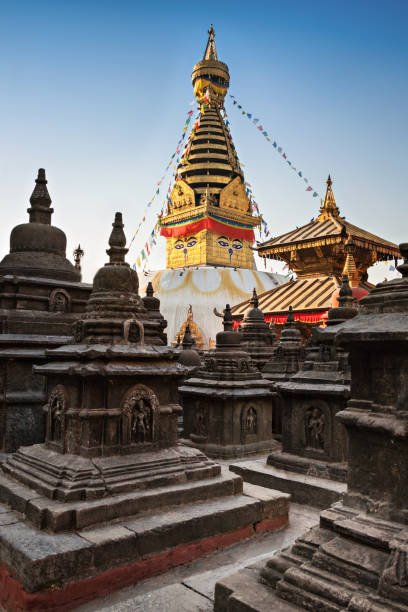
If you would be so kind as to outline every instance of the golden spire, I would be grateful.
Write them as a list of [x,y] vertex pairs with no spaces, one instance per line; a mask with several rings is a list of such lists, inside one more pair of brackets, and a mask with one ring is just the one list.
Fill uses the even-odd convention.
[[346,258],[342,273],[343,275],[348,277],[350,286],[353,288],[355,288],[359,286],[360,275],[357,269],[353,253],[355,248],[354,244],[351,238],[349,236],[345,244]]
[[215,60],[217,61],[218,59],[215,42],[215,32],[212,23],[208,31],[208,40],[206,48],[204,53],[203,60]]
[[259,217],[253,216],[244,177],[228,126],[225,120],[224,101],[229,85],[229,67],[218,59],[215,43],[214,29],[211,25],[208,34],[208,40],[203,59],[194,65],[192,76],[192,82],[195,96],[200,107],[200,114],[190,134],[177,170],[177,177],[170,195],[170,201],[167,214],[161,218],[161,234],[167,238],[167,267],[172,268],[211,265],[255,269],[253,252],[254,230],[260,223]]
[[317,219],[321,221],[325,220],[331,216],[333,217],[337,217],[341,214],[336,204],[335,198],[332,189],[332,181],[330,173],[326,182],[327,187],[326,190],[325,198],[320,208],[320,213]]

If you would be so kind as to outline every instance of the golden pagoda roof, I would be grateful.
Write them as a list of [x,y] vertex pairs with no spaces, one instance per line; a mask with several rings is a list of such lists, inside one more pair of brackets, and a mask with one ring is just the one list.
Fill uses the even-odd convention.
[[340,212],[336,204],[332,188],[332,182],[330,174],[327,181],[326,196],[321,206],[319,215],[306,224],[258,245],[258,252],[260,256],[280,256],[295,249],[300,249],[346,242],[351,237],[355,245],[370,250],[374,250],[380,254],[399,258],[399,249],[397,245],[351,223],[343,217],[340,216]]
[[[258,295],[259,303],[259,307],[265,315],[272,314],[287,314],[291,305],[294,312],[307,312],[326,311],[332,307],[332,298],[333,294],[340,286],[340,277],[322,275],[321,277],[308,277],[296,279],[265,292]],[[243,317],[250,303],[250,297],[243,302],[236,305],[232,308],[232,313],[235,318]],[[360,283],[361,287],[369,291],[374,286],[369,283]]]

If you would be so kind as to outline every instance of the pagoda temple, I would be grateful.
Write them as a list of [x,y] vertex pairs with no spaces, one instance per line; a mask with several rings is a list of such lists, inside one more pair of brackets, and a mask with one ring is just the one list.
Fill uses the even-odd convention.
[[[265,321],[272,321],[276,324],[284,324],[291,305],[294,312],[294,320],[309,327],[322,324],[327,318],[327,313],[330,308],[336,305],[342,274],[349,276],[353,296],[358,300],[368,293],[373,286],[367,282],[367,271],[370,266],[379,261],[399,258],[399,250],[397,245],[352,224],[342,216],[336,202],[332,187],[332,180],[329,174],[325,197],[321,204],[319,214],[307,224],[258,245],[258,253],[261,257],[285,262],[288,268],[296,275],[296,279],[259,295],[259,306],[265,314]],[[249,298],[231,309],[238,326],[249,304]]]
[[183,335],[189,304],[194,312],[194,322],[198,328],[197,335],[190,324],[192,335],[204,349],[213,344],[220,323],[207,315],[215,307],[221,310],[226,303],[236,303],[243,300],[253,288],[262,293],[275,287],[280,281],[279,275],[257,271],[254,258],[255,229],[260,225],[260,217],[254,213],[246,191],[244,176],[226,120],[224,104],[230,81],[228,66],[218,59],[214,30],[211,25],[203,58],[193,68],[192,83],[200,114],[190,134],[177,171],[166,214],[160,219],[161,233],[167,240],[166,270],[151,273],[144,282],[151,281],[162,302],[164,315],[168,322],[169,343]]

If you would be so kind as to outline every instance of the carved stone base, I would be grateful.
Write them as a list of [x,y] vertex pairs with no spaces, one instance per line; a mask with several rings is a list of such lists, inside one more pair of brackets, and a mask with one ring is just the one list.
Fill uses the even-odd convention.
[[278,451],[271,453],[268,457],[267,464],[282,469],[296,472],[297,473],[306,474],[310,476],[331,479],[341,482],[346,482],[347,476],[347,463],[337,463],[324,461],[282,452]]
[[[263,607],[254,607],[253,599],[241,593],[239,607],[234,604],[235,598],[230,588],[228,594],[223,583],[216,585],[216,611],[221,612],[271,610],[303,609],[339,612],[346,609],[361,612],[407,611],[408,607],[407,553],[408,533],[405,525],[378,519],[373,515],[361,514],[339,503],[321,513],[320,526],[313,528],[297,540],[294,545],[271,558],[256,577],[270,589],[269,594],[264,590]],[[230,578],[226,581],[231,585],[234,579]]]
[[[82,522],[81,511],[85,508],[92,523],[107,519],[103,514],[109,504],[109,513],[115,518],[132,514],[132,504],[139,503],[144,492],[149,492],[162,487],[209,479],[219,475],[221,468],[195,449],[179,446],[154,452],[127,456],[90,459],[67,454],[63,455],[39,445],[22,448],[1,465],[4,476],[0,482],[0,498],[17,510],[21,504],[26,514],[38,527],[56,530],[73,528]],[[27,505],[9,493],[18,486],[22,496],[31,502]],[[24,486],[19,487],[17,481]]]
[[193,434],[191,440],[181,439],[182,444],[188,446],[196,448],[209,457],[220,459],[232,459],[264,453],[266,453],[277,448],[279,444],[278,442],[272,439],[244,444],[230,445],[226,445],[204,442],[205,439],[197,440],[198,437]]

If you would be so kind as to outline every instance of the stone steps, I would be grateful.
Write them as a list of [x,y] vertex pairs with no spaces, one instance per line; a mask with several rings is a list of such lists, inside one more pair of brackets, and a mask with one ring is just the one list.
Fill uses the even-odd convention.
[[72,607],[89,600],[187,562],[263,531],[279,529],[288,524],[288,497],[256,487],[250,487],[241,493],[191,503],[149,511],[117,522],[64,533],[52,533],[35,528],[14,512],[15,522],[0,528],[0,581],[3,580],[4,592],[13,594],[15,610],[23,601],[34,608],[40,602],[43,610],[65,609],[68,604]]
[[346,483],[316,477],[280,469],[267,465],[264,460],[256,460],[254,461],[245,461],[234,463],[229,466],[231,471],[239,475],[246,481],[260,486],[277,490],[290,494],[292,501],[320,508],[327,508],[333,503],[339,500],[346,491]]

